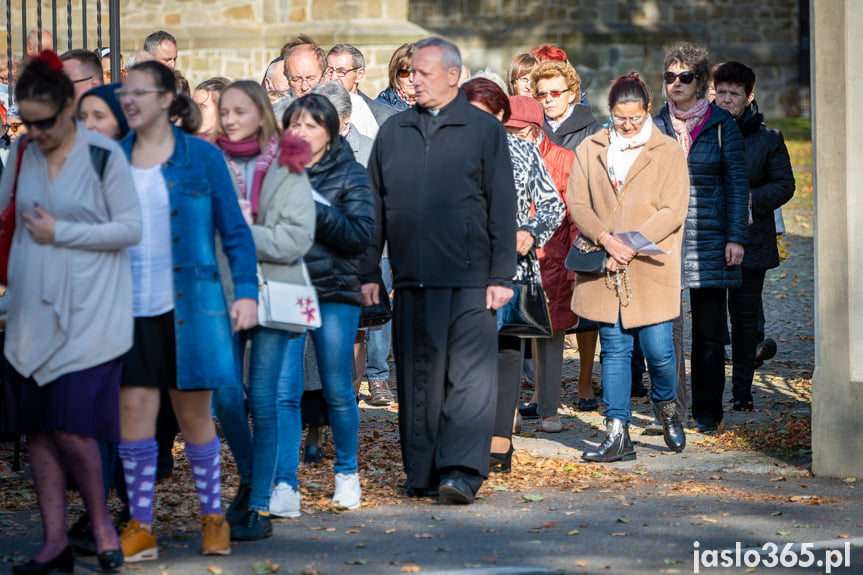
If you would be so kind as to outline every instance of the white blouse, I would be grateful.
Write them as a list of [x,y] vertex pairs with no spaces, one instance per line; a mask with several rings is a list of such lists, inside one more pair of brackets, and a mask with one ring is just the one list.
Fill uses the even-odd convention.
[[169,312],[174,308],[171,235],[170,205],[167,187],[161,169],[161,164],[150,168],[142,169],[132,166],[131,170],[141,209],[142,223],[142,234],[140,243],[128,249],[132,269],[133,289],[133,311],[135,317],[153,317]]

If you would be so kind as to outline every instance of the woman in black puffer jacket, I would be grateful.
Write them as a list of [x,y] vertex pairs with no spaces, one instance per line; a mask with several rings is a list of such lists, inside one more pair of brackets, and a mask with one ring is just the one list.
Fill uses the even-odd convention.
[[[306,167],[316,203],[315,242],[304,258],[319,299],[322,327],[308,333],[314,344],[323,393],[327,405],[336,453],[333,505],[353,509],[361,505],[361,492],[357,469],[359,415],[352,382],[353,346],[358,327],[362,303],[360,276],[361,256],[372,238],[375,224],[373,198],[370,181],[364,168],[355,161],[352,151],[339,133],[339,119],[335,109],[325,96],[310,94],[297,100],[285,111],[283,122],[286,130],[308,142],[312,150],[312,160]],[[303,362],[306,333],[289,341],[282,374],[289,418],[288,426],[297,436],[287,443],[299,446],[299,437],[302,431],[300,402],[303,392]],[[299,462],[299,449],[290,449],[288,453],[280,454],[274,483],[285,482],[292,486],[297,485],[296,473]]]
[[[664,64],[664,81],[668,101],[655,119],[656,127],[664,133],[677,139],[687,155],[690,175],[690,197],[683,242],[683,289],[689,288],[692,314],[692,413],[697,430],[704,432],[715,431],[723,416],[722,399],[725,384],[723,326],[725,320],[726,290],[741,285],[741,269],[747,237],[748,193],[743,138],[732,116],[706,99],[709,76],[709,53],[705,47],[687,42],[673,44],[667,51]],[[682,321],[677,320],[674,348],[678,359],[678,415],[685,419],[685,373],[682,369]]]
[[779,266],[774,211],[794,196],[795,184],[789,155],[781,133],[765,126],[754,98],[755,73],[740,62],[726,62],[714,72],[714,84],[717,89],[715,103],[734,117],[744,137],[746,153],[745,157],[751,201],[751,222],[749,226],[746,252],[742,264],[742,285],[729,291],[729,312],[732,324],[732,388],[735,410],[749,410],[753,408],[751,387],[755,366],[761,296],[766,270]]

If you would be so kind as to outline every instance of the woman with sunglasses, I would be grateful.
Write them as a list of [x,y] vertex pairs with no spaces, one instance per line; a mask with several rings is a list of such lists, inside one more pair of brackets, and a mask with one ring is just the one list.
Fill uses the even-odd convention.
[[411,66],[412,44],[405,43],[395,50],[389,62],[388,73],[389,84],[387,88],[379,94],[376,100],[392,107],[399,111],[407,110],[415,105],[415,93]]
[[[749,196],[742,135],[733,117],[726,111],[708,101],[707,92],[709,81],[709,53],[706,47],[691,42],[679,42],[666,49],[663,77],[667,103],[655,118],[657,128],[678,141],[687,157],[690,177],[690,195],[684,243],[683,289],[689,289],[692,315],[692,414],[697,429],[702,432],[714,432],[723,418],[722,400],[725,381],[725,351],[722,330],[716,328],[726,322],[726,290],[741,285],[741,268],[747,236]],[[678,365],[678,417],[686,421],[686,389],[681,316],[675,324],[675,349]]]
[[[17,177],[16,222],[9,265],[9,308],[5,342],[6,372],[3,403],[8,431],[26,434],[43,529],[43,544],[28,562],[12,567],[15,574],[73,572],[75,559],[66,532],[66,471],[74,477],[92,523],[99,565],[104,569],[117,568],[124,558],[105,500],[98,441],[118,442],[120,434],[118,395],[124,355],[132,345],[132,280],[126,248],[140,241],[142,230],[141,213],[126,159],[116,143],[75,123],[74,88],[55,53],[47,51],[31,61],[16,86],[21,121],[29,130],[19,170],[13,166],[4,171],[0,187],[0,209],[8,206]],[[15,162],[23,139],[18,139],[10,154]]]
[[[121,418],[120,450],[132,518],[119,537],[127,562],[158,559],[158,544],[152,533],[154,493],[158,451],[155,435],[161,388],[167,389],[185,441],[185,451],[191,467],[201,508],[203,537],[202,552],[206,555],[230,555],[230,527],[222,516],[220,498],[220,444],[210,410],[212,390],[236,385],[236,361],[232,333],[257,325],[257,295],[256,256],[252,234],[241,211],[224,157],[218,148],[194,136],[188,121],[194,104],[187,96],[177,93],[173,72],[161,63],[150,61],[132,66],[117,94],[132,132],[120,143],[132,165],[133,180],[142,206],[143,230],[141,243],[130,251],[134,290],[134,346],[126,357],[120,396]],[[236,298],[229,311],[220,279],[215,243],[216,231],[221,239],[221,250],[228,259]],[[171,122],[177,117],[180,128]]]
[[8,155],[14,141],[27,131],[20,119],[18,109],[18,105],[14,104],[7,110],[4,125],[4,132],[0,140],[0,159],[5,167],[8,163]]
[[[607,130],[591,136],[578,148],[567,190],[567,204],[574,221],[583,235],[607,251],[606,273],[580,276],[574,290],[573,312],[598,322],[601,345],[603,399],[605,408],[607,436],[598,447],[583,454],[583,460],[605,462],[635,459],[636,455],[629,436],[631,376],[630,367],[634,346],[638,345],[647,361],[652,383],[650,395],[662,422],[667,446],[675,452],[684,451],[686,440],[675,406],[675,352],[672,341],[672,320],[679,315],[680,294],[681,245],[689,191],[685,157],[674,141],[655,129],[650,116],[650,91],[636,72],[615,79],[610,87],[608,104],[612,118]],[[615,234],[638,231],[661,251],[649,255],[636,252]]]

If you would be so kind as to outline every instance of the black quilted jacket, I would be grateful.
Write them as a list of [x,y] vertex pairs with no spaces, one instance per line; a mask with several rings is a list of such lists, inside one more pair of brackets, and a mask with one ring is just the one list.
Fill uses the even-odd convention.
[[362,305],[360,274],[361,257],[372,238],[375,226],[373,196],[369,178],[364,168],[356,162],[349,146],[340,138],[319,162],[306,170],[312,187],[333,205],[328,206],[316,201],[316,217],[315,242],[304,258],[320,302]]
[[[727,242],[736,242],[747,246],[748,208],[748,191],[743,138],[732,115],[711,103],[710,114],[691,146],[688,158],[690,177],[690,198],[684,232],[682,281],[684,289],[739,287],[741,280],[741,267],[725,265],[725,250]],[[655,119],[656,126],[667,135],[675,137],[666,104]]]
[[784,204],[792,197],[795,190],[795,183],[789,155],[782,135],[778,130],[767,128],[763,122],[763,116],[758,110],[757,104],[754,100],[737,120],[745,141],[745,158],[751,195],[753,223],[749,225],[747,245],[742,266],[747,269],[764,269],[773,268],[779,265],[779,258],[776,244],[774,210]]

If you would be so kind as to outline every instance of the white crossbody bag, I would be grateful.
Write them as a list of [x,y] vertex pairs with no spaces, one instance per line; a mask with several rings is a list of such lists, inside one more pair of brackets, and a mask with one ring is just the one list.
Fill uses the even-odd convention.
[[295,332],[302,332],[309,329],[315,329],[321,326],[320,309],[316,291],[313,286],[305,263],[301,262],[305,285],[281,282],[270,280],[264,280],[259,265],[257,270],[259,289],[258,312],[258,324],[266,328]]

